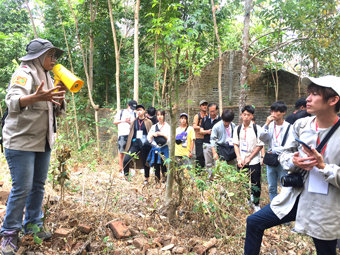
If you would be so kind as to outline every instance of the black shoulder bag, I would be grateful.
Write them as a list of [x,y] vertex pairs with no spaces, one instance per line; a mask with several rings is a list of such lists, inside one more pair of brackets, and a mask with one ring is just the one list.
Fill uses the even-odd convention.
[[[217,151],[218,155],[220,158],[220,160],[230,161],[236,158],[235,149],[234,151],[234,146],[230,146],[229,143],[225,144],[218,144],[217,142]],[[230,124],[231,126],[231,133],[232,135],[234,130],[232,124]]]
[[[293,172],[295,173],[290,173],[285,176],[282,176],[281,178],[281,182],[282,186],[286,187],[290,187],[299,188],[303,187],[304,183],[303,177],[301,172]],[[328,141],[329,139],[340,125],[340,118],[337,122],[331,129],[327,134],[325,138],[322,141],[316,148],[316,150],[320,153],[325,145]]]
[[[266,152],[264,156],[263,163],[270,166],[277,167],[280,163],[278,159],[278,155],[274,153],[270,153]],[[289,123],[289,126],[287,128],[281,144],[281,146],[284,146],[286,142],[289,130],[291,125]]]
[[[157,136],[153,138],[155,139],[154,140],[159,147],[161,147],[165,145],[167,141],[167,139],[163,136]],[[158,123],[157,125],[156,123],[155,132],[159,132],[160,130],[158,126]]]

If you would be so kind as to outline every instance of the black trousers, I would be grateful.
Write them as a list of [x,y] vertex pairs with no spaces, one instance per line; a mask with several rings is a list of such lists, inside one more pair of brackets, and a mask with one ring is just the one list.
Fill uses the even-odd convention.
[[[165,165],[163,160],[161,158],[161,164],[156,164],[154,165],[155,175],[159,181],[161,179],[160,172],[162,172],[162,176],[164,177],[167,171],[167,169],[166,165]],[[158,154],[157,157],[159,157]],[[156,161],[157,163],[157,160]]]
[[[271,209],[269,204],[263,208],[259,211],[251,215],[247,219],[247,223],[245,244],[244,249],[244,255],[258,255],[260,251],[264,230],[285,223],[296,220],[296,216],[299,199],[298,197],[293,208],[288,214],[281,219],[279,219]],[[322,240],[314,238],[313,239],[316,249],[318,255],[336,255],[336,244],[337,240]]]
[[259,205],[260,198],[261,192],[261,166],[259,162],[258,164],[245,166],[242,168],[248,168],[248,173],[250,173],[251,183],[251,193],[253,196],[254,201],[252,202],[256,205]]
[[131,155],[128,154],[137,153],[136,154],[138,153],[138,158],[143,161],[142,162],[144,169],[144,174],[145,178],[149,178],[150,171],[150,167],[147,165],[146,164],[148,155],[151,149],[151,145],[148,143],[144,144],[141,148],[137,145],[138,144],[132,143],[127,155],[125,154],[123,162],[124,175],[127,176],[129,176],[129,165],[132,159],[133,159]]
[[203,168],[205,167],[205,161],[203,151],[203,139],[196,139],[195,142],[196,161],[196,168],[198,165],[198,163],[200,167]]

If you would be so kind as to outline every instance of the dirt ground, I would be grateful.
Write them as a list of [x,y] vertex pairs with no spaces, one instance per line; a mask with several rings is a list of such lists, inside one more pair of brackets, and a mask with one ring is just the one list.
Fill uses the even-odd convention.
[[[23,236],[18,254],[120,254],[168,254],[243,254],[243,248],[246,217],[252,212],[248,210],[240,211],[240,218],[242,234],[238,235],[221,237],[210,231],[202,231],[202,222],[188,218],[179,210],[174,223],[170,225],[164,211],[165,184],[156,184],[152,179],[150,185],[143,186],[143,174],[137,171],[129,183],[119,177],[117,164],[98,158],[89,163],[85,160],[78,162],[71,160],[67,163],[70,179],[66,181],[64,200],[60,198],[60,186],[52,188],[52,177],[49,176],[46,187],[44,211],[45,217],[45,226],[54,234],[51,239],[40,244],[36,243],[31,236]],[[293,223],[291,226],[279,226],[266,231],[264,237],[261,250],[263,254],[314,254],[314,248],[310,238],[292,232]],[[6,202],[11,186],[9,171],[3,155],[0,155],[0,179],[2,186],[0,190],[0,206],[1,224],[4,216]],[[128,238],[116,239],[112,231],[107,225],[114,220],[124,222],[131,234]],[[260,203],[263,207],[268,201],[268,191],[264,182],[262,195],[265,199]],[[55,169],[56,165],[52,158],[51,169]],[[210,245],[209,249],[203,249]]]

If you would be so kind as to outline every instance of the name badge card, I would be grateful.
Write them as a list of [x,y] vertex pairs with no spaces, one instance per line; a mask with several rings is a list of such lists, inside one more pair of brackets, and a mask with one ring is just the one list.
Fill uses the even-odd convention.
[[273,143],[273,147],[279,147],[281,145],[277,142],[279,141],[274,141]]
[[143,135],[143,130],[137,130],[136,138],[138,139],[142,139]]
[[247,146],[248,148],[247,144],[247,143],[248,142],[244,141],[241,143],[241,151],[247,152]]
[[233,140],[230,136],[228,139],[227,137],[227,142],[229,145],[230,146],[234,146],[233,141]]

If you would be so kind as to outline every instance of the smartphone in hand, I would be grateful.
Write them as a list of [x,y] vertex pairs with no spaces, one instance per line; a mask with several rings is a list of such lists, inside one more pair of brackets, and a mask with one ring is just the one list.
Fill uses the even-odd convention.
[[299,143],[303,145],[309,150],[310,150],[311,152],[312,148],[304,142],[297,138],[294,139]]

